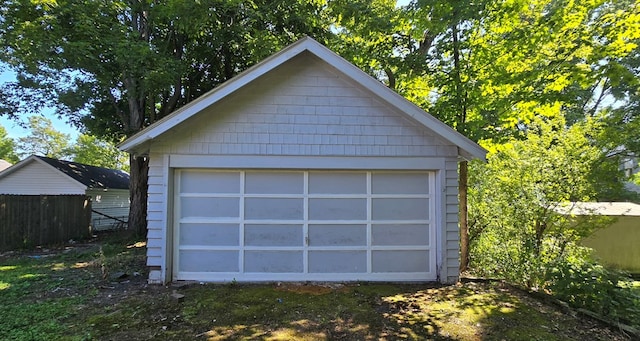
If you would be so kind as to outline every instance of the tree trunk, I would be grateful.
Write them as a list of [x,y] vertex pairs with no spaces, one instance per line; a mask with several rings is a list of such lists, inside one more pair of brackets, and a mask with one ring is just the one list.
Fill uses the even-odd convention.
[[140,156],[137,157],[130,153],[130,196],[131,200],[130,207],[128,225],[138,236],[146,236],[147,228],[147,203],[148,181],[148,157]]
[[464,272],[468,269],[469,261],[469,239],[467,198],[468,186],[468,161],[461,161],[459,169],[459,186],[460,224],[460,272]]
[[[458,36],[459,13],[457,7],[453,14],[455,20],[452,26],[452,48],[454,67],[453,72],[456,103],[458,109],[456,127],[457,131],[464,134],[467,115],[467,94],[461,76],[462,68],[460,52],[461,52],[460,42]],[[459,168],[459,207],[460,243],[460,272],[464,272],[468,269],[470,253],[469,246],[468,207],[468,201],[467,197],[468,189],[468,161],[461,161]]]

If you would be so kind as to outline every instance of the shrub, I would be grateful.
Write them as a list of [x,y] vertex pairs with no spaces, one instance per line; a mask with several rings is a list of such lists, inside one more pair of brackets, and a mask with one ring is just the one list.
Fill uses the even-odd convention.
[[640,326],[640,295],[633,290],[630,278],[625,274],[602,266],[589,261],[577,260],[576,261],[560,263],[548,273],[548,288],[553,295],[575,307],[587,309],[611,320],[618,321],[638,327]]
[[[625,277],[596,264],[590,257],[590,250],[580,246],[581,239],[591,234],[594,230],[610,223],[609,219],[596,216],[584,216],[579,219],[558,212],[560,207],[574,201],[596,200],[604,182],[617,182],[617,171],[605,162],[602,150],[594,146],[588,138],[589,122],[568,127],[560,115],[549,119],[538,119],[527,127],[524,140],[515,140],[499,145],[489,145],[488,163],[472,162],[469,181],[470,263],[473,272],[481,276],[501,278],[518,285],[551,293],[577,307],[582,307],[614,319],[634,317],[631,321],[640,321],[638,296],[620,284],[625,282]],[[611,183],[607,190],[616,186]]]

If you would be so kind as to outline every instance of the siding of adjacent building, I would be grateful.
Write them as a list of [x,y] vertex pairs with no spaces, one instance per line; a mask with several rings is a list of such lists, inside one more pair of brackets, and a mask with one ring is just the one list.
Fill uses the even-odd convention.
[[18,171],[0,179],[0,194],[44,195],[73,194],[85,194],[85,186],[52,168],[39,162],[31,162]]
[[88,189],[87,194],[92,198],[92,210],[97,212],[92,212],[91,222],[93,230],[104,230],[111,229],[119,225],[119,221],[105,216],[106,215],[127,221],[129,212],[130,203],[128,190],[114,189]]

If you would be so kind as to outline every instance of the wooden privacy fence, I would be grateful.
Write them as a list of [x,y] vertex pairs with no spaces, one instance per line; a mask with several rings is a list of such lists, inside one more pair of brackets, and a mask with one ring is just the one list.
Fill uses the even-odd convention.
[[12,249],[65,242],[71,239],[82,238],[88,236],[90,232],[91,206],[90,197],[83,195],[0,195],[0,250],[8,250]]

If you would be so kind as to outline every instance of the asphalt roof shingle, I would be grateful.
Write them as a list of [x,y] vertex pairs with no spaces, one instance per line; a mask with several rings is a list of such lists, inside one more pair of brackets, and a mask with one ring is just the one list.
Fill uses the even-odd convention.
[[36,157],[57,169],[77,181],[85,185],[89,188],[129,189],[129,174],[123,171],[93,166],[74,162],[59,160],[41,156],[36,156]]

